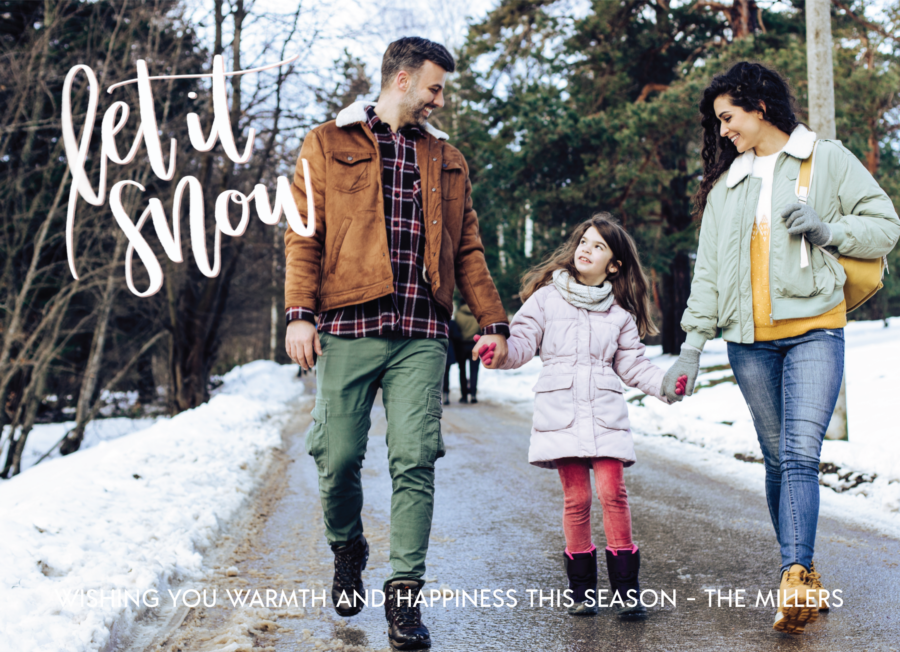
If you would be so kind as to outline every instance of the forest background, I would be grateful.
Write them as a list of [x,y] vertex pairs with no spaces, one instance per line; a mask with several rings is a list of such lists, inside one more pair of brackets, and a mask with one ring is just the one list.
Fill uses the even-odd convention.
[[[118,412],[175,414],[206,401],[219,373],[256,358],[288,362],[283,349],[284,223],[273,228],[253,219],[242,238],[222,238],[222,270],[215,279],[201,275],[187,246],[182,264],[171,263],[145,228],[166,273],[162,290],[150,298],[135,297],[125,286],[124,261],[127,242],[108,209],[79,201],[75,234],[79,280],[67,268],[64,231],[70,180],[61,133],[62,88],[67,72],[76,64],[91,65],[102,87],[134,77],[137,59],[146,59],[152,75],[209,73],[214,54],[222,54],[228,70],[249,69],[301,54],[296,62],[267,72],[228,78],[232,129],[241,148],[250,126],[257,130],[254,154],[246,165],[232,163],[218,146],[205,154],[191,148],[184,117],[193,110],[209,125],[212,110],[208,79],[182,79],[154,83],[161,142],[177,139],[177,169],[171,183],[157,179],[142,149],[130,166],[110,166],[109,186],[121,179],[136,179],[147,190],[123,192],[125,209],[135,220],[154,196],[170,211],[177,180],[192,174],[203,183],[207,216],[222,189],[249,191],[262,182],[273,192],[277,175],[291,176],[304,134],[354,100],[377,98],[380,56],[389,41],[404,35],[422,35],[444,42],[458,58],[458,71],[449,79],[445,106],[431,119],[467,157],[489,266],[510,314],[520,306],[518,287],[523,272],[560,244],[568,228],[601,209],[613,212],[635,237],[651,281],[654,316],[662,332],[651,341],[675,353],[684,337],[678,325],[688,296],[699,227],[690,206],[701,172],[698,99],[709,78],[740,60],[756,60],[781,70],[796,91],[801,121],[808,119],[804,1],[486,0],[475,18],[466,17],[479,3],[301,0],[0,0],[0,444],[0,478],[18,474],[24,445],[35,422],[73,420],[75,425],[59,445],[64,453],[77,450],[87,424],[124,393],[134,397]],[[900,2],[832,1],[837,135],[900,206]],[[853,317],[880,320],[900,313],[900,278],[889,274],[883,290]],[[128,102],[134,112],[118,140],[131,143],[138,124],[135,85],[101,94],[99,116],[116,99]],[[73,88],[75,125],[84,124],[88,88],[82,75]],[[99,119],[87,168],[95,184],[99,173]],[[135,285],[146,288],[146,275],[137,263]],[[900,252],[888,258],[897,270]]]

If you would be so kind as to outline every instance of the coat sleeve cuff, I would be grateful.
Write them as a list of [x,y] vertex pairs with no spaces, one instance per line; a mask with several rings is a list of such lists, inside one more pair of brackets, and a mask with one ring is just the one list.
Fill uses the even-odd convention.
[[508,324],[504,323],[496,323],[488,326],[483,329],[483,335],[501,335],[508,339],[510,336],[510,332]]
[[831,239],[827,245],[828,246],[840,249],[841,245],[845,242],[847,235],[846,225],[839,222],[829,223],[828,227],[831,233]]
[[692,332],[687,333],[685,343],[690,346],[702,351],[707,340],[704,336],[699,333],[695,331],[690,331]]
[[307,321],[316,326],[316,316],[314,311],[300,307],[291,307],[286,309],[285,315],[286,317],[286,324],[296,320],[302,320]]

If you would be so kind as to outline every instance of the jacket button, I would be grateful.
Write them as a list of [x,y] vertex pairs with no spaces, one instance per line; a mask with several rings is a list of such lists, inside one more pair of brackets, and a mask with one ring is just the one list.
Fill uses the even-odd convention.
[[352,156],[348,156],[347,159],[348,161],[352,161],[353,159],[353,157]]
[[433,224],[437,224],[437,220],[433,220],[432,224],[433,222]]
[[442,167],[445,168],[446,168],[448,164],[447,163],[443,163]]
[[437,158],[433,158],[433,161],[437,161]]
[[436,190],[436,188],[432,188],[432,192],[435,192]]

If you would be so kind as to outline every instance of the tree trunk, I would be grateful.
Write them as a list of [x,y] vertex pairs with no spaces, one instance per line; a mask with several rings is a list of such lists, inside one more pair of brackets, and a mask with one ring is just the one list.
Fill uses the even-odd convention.
[[[690,293],[692,272],[692,265],[688,251],[680,250],[674,256],[671,267],[662,277],[662,340],[663,352],[677,355],[685,338],[685,334],[680,325]],[[668,161],[669,165],[678,172],[669,183],[668,192],[661,201],[661,214],[665,221],[666,235],[671,236],[693,229],[694,225],[687,188],[691,177],[687,172],[687,160],[680,155],[673,161]]]
[[662,344],[664,354],[679,354],[681,345],[685,339],[685,334],[679,325],[687,305],[687,299],[690,293],[691,273],[691,262],[689,256],[683,252],[676,255],[669,272],[662,276]]
[[[833,60],[832,56],[833,42],[831,26],[831,3],[827,0],[806,0],[807,46],[810,126],[819,138],[832,139],[836,138],[833,69]],[[848,440],[848,416],[846,392],[846,372],[845,370],[837,403],[826,433],[826,438],[834,440]]]
[[809,116],[811,128],[816,132],[819,138],[833,139],[836,137],[832,48],[834,47],[831,26],[831,3],[827,0],[806,0],[807,54],[809,94]]
[[278,307],[278,260],[280,252],[280,243],[282,240],[280,229],[276,226],[273,230],[273,239],[271,273],[272,274],[271,283],[271,289],[270,336],[269,358],[272,362],[276,360],[278,323],[279,322]]
[[[21,470],[21,459],[28,436],[33,426],[37,410],[43,396],[46,379],[50,364],[62,348],[67,344],[73,333],[79,330],[80,324],[69,333],[60,344],[57,344],[61,328],[72,294],[69,294],[55,314],[52,333],[43,340],[41,346],[35,353],[31,379],[24,391],[17,413],[10,426],[8,455],[0,477],[8,478],[18,474]],[[16,428],[22,423],[18,438],[14,437]]]
[[[222,246],[222,269],[218,277],[211,279],[193,274],[188,274],[177,297],[170,291],[169,302],[172,335],[170,353],[170,366],[173,385],[170,395],[170,410],[176,413],[196,407],[209,399],[208,381],[219,343],[219,328],[227,301],[231,282],[244,247],[245,238],[236,239],[224,238]],[[235,0],[231,13],[234,23],[232,46],[232,70],[241,69],[241,48],[242,27],[246,14],[243,0]],[[232,92],[230,112],[235,140],[239,142],[241,109],[241,76],[232,76]],[[222,26],[224,19],[221,0],[215,1],[216,40],[215,51],[222,52]],[[233,176],[234,164],[229,158],[223,164],[220,186],[222,191],[228,188]],[[208,187],[212,178],[213,156],[211,151],[204,164],[204,187]],[[208,203],[207,214],[213,214],[213,205]]]
[[733,0],[731,7],[720,2],[706,1],[698,2],[694,7],[699,8],[706,7],[724,13],[730,23],[734,41],[746,37],[758,32],[766,33],[765,27],[763,23],[761,9],[754,0]]
[[89,419],[89,410],[96,387],[106,341],[109,317],[116,293],[116,269],[126,241],[123,231],[119,231],[117,237],[112,261],[98,312],[87,365],[81,386],[77,403],[75,428],[68,433],[60,448],[61,455],[66,455],[78,450],[83,439],[84,431]]
[[[14,307],[13,314],[6,330],[3,334],[2,346],[0,346],[0,405],[5,405],[8,387],[8,383],[12,378],[9,368],[14,366],[10,360],[14,345],[24,336],[22,331],[32,286],[38,276],[37,270],[43,247],[46,241],[48,232],[62,197],[69,175],[67,169],[63,176],[52,204],[43,223],[38,232],[31,261],[23,283],[17,294],[14,295]],[[5,412],[0,409],[0,429],[5,423]]]

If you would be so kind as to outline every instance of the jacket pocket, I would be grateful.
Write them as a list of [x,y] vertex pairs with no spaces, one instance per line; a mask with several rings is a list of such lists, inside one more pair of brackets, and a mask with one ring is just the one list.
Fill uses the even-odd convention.
[[329,274],[334,274],[339,258],[343,242],[350,227],[353,220],[353,217],[346,217],[342,222],[338,233],[336,237],[332,253],[331,254],[331,261],[329,267]]
[[422,437],[422,448],[420,462],[422,466],[433,468],[436,459],[445,456],[445,447],[442,437],[440,423],[442,416],[442,409],[441,396],[439,390],[433,390],[428,393],[424,426]]
[[813,268],[814,279],[818,294],[829,296],[844,285],[846,278],[846,273],[837,258],[829,252],[823,250],[813,246],[810,258],[810,263]]
[[[826,260],[827,256],[818,247],[807,244],[809,256],[809,265],[805,268],[800,268],[800,249],[792,247],[788,249],[789,253],[786,261],[779,261],[779,278],[781,282],[781,287],[776,286],[775,295],[781,298],[809,298],[822,295],[830,296],[835,290],[837,281],[835,271],[831,268]],[[836,266],[840,267],[839,263],[834,261]]]
[[368,187],[372,184],[372,160],[373,156],[372,152],[356,151],[342,151],[333,153],[335,163],[333,187],[337,191],[347,193],[355,193]]
[[599,374],[594,376],[594,385],[597,391],[595,395],[599,395],[599,391],[612,391],[621,394],[625,391],[620,380],[616,377],[612,377],[608,375]]
[[574,422],[575,417],[573,384],[575,375],[542,376],[531,390],[535,392],[535,405],[533,421],[533,428],[538,431],[555,431],[567,428]]
[[307,453],[313,457],[317,465],[320,470],[327,470],[328,466],[328,445],[327,426],[327,404],[326,399],[317,399],[311,414],[313,420],[313,424],[305,439],[305,446]]
[[594,376],[595,397],[591,402],[592,413],[596,422],[601,426],[608,429],[623,430],[629,429],[630,425],[628,418],[627,406],[623,395],[624,389],[619,379],[601,375]]
[[463,167],[461,163],[450,159],[442,164],[441,175],[442,198],[447,201],[454,200],[461,196],[465,181],[463,177],[464,173]]

